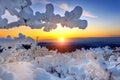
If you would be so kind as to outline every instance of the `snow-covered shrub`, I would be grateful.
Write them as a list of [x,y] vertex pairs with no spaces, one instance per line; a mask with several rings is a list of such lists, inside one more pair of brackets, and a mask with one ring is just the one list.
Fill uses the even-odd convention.
[[32,80],[119,80],[120,78],[120,53],[118,50],[119,48],[112,49],[109,47],[98,48],[82,49],[81,50],[77,49],[76,51],[69,53],[67,52],[63,54],[59,53],[56,52],[58,51],[49,51],[47,48],[43,47],[42,48],[38,46],[34,43],[31,44],[31,48],[30,49],[26,49],[21,47],[18,48],[19,45],[23,43],[21,41],[20,44],[16,43],[11,43],[14,44],[10,46],[13,46],[9,49],[8,47],[11,45],[2,45],[1,48],[5,48],[2,50],[4,51],[0,53],[0,79],[5,80],[29,80],[27,79]]

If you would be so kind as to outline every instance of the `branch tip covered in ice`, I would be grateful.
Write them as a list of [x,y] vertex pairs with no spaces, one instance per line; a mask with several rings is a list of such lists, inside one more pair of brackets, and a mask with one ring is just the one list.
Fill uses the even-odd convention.
[[[44,27],[44,31],[51,31],[52,29],[56,29],[57,27],[56,23],[57,24],[60,23],[64,26],[72,28],[77,27],[80,29],[85,29],[87,26],[87,21],[85,20],[81,20],[80,18],[82,14],[83,10],[80,6],[76,6],[71,12],[66,11],[64,16],[60,16],[59,14],[54,14],[54,6],[51,4],[47,4],[46,7],[46,12],[44,13],[36,12],[34,16],[33,11],[31,7],[30,7],[32,4],[31,0],[9,0],[11,1],[7,0],[1,0],[0,3],[0,28],[4,28],[7,29],[12,28],[17,26],[26,25],[32,28],[40,29],[40,28]],[[15,22],[9,23],[8,24],[8,19],[4,18],[4,20],[1,16],[5,14],[5,10],[6,10],[12,15],[13,15],[17,16],[19,20]],[[7,6],[6,4],[7,1]]]

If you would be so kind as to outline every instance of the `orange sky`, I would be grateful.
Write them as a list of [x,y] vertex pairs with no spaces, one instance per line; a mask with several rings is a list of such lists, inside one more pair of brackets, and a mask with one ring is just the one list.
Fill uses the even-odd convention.
[[36,37],[39,37],[39,40],[54,39],[58,39],[62,37],[65,38],[72,38],[87,37],[104,37],[109,36],[107,37],[111,36],[118,35],[117,31],[115,35],[115,32],[112,33],[110,30],[105,30],[101,28],[97,28],[97,27],[92,28],[89,26],[84,30],[83,30],[76,28],[71,29],[69,28],[64,27],[64,28],[60,26],[62,25],[58,24],[58,28],[49,32],[44,32],[43,29],[32,29],[27,26],[23,26],[10,29],[9,30],[5,29],[0,29],[0,37],[5,37],[9,35],[11,35],[13,37],[17,37],[19,33],[21,33],[26,34],[24,35],[34,38],[32,39],[36,39]]

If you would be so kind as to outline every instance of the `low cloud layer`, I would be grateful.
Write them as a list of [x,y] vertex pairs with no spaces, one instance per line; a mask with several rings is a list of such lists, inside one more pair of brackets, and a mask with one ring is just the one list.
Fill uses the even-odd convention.
[[[0,28],[3,29],[7,29],[12,28],[18,26],[25,25],[31,27],[33,30],[34,28],[37,29],[44,28],[44,31],[49,31],[53,29],[56,29],[57,27],[57,25],[55,24],[61,23],[62,26],[64,27],[64,26],[72,28],[74,27],[78,27],[80,29],[85,29],[87,26],[87,21],[85,20],[81,20],[80,18],[82,14],[83,11],[81,7],[79,6],[77,6],[71,11],[70,12],[68,11],[65,12],[64,16],[62,16],[58,14],[54,14],[54,6],[51,4],[47,4],[46,7],[46,11],[45,13],[37,12],[34,14],[33,15],[33,11],[30,6],[32,5],[32,4],[31,0],[1,0],[0,2]],[[5,14],[5,10],[6,10],[13,16],[17,16],[19,20],[15,22],[9,23],[8,24],[8,19],[6,18],[2,18],[1,16]],[[6,4],[7,1],[7,6]]]

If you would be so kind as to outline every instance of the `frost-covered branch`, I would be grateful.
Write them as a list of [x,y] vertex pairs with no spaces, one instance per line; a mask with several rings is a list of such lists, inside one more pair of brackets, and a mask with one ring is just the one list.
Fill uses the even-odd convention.
[[[44,27],[44,31],[49,31],[58,27],[57,26],[56,24],[61,23],[62,26],[65,26],[70,28],[77,27],[80,29],[85,29],[87,26],[87,21],[85,20],[81,20],[80,18],[82,14],[83,10],[80,6],[77,6],[71,11],[70,12],[68,11],[65,12],[64,16],[60,16],[59,14],[55,14],[54,11],[54,6],[51,4],[47,4],[46,7],[46,11],[47,12],[43,13],[36,11],[34,16],[33,11],[31,7],[30,7],[32,4],[31,0],[1,0],[0,2],[0,28],[7,29],[23,25],[29,26],[29,27],[38,29]],[[8,24],[8,19],[6,18],[2,18],[1,16],[5,14],[5,10],[6,10],[12,15],[13,15],[17,16],[19,20],[15,22],[9,23]],[[6,4],[7,1],[7,6]]]

